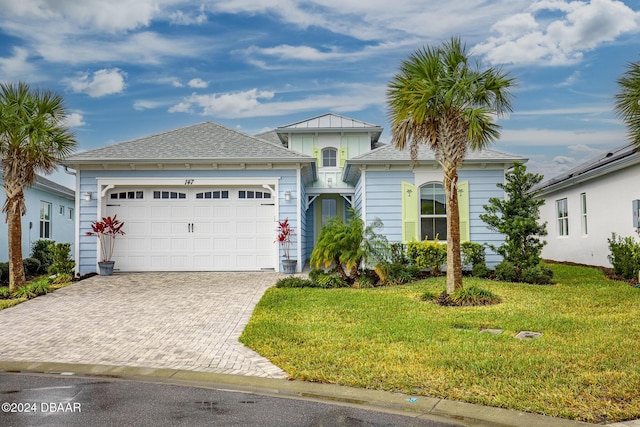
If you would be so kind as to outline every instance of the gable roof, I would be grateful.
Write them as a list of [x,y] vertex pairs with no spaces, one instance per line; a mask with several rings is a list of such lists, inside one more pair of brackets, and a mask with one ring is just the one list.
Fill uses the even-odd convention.
[[567,172],[554,177],[541,183],[533,189],[541,194],[548,193],[585,181],[640,163],[640,149],[631,143],[603,153],[583,163]]
[[[75,191],[72,189],[48,179],[38,175],[36,177],[36,182],[33,187],[39,189],[43,191],[49,192],[66,198],[75,199]],[[3,181],[3,169],[0,165],[0,181]]]
[[370,132],[372,135],[372,144],[376,143],[382,133],[382,127],[362,121],[331,113],[327,113],[322,115],[300,121],[276,128],[276,132],[284,144],[288,143],[288,134],[297,133],[312,133],[349,132]]
[[71,165],[113,163],[217,163],[289,163],[293,162],[310,163],[315,162],[315,158],[289,150],[282,146],[208,121],[201,123],[88,151],[82,152],[69,157],[64,164]]

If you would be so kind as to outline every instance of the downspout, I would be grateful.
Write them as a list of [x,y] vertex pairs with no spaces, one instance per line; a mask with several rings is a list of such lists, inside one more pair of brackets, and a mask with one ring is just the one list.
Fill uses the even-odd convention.
[[79,245],[80,239],[80,225],[79,221],[80,215],[80,180],[77,171],[70,171],[68,166],[64,166],[64,172],[70,175],[75,176],[75,198],[74,203],[75,207],[74,218],[74,241],[75,239],[74,256],[75,263],[74,270],[74,276],[79,277],[80,275],[79,269],[80,253],[80,249]]

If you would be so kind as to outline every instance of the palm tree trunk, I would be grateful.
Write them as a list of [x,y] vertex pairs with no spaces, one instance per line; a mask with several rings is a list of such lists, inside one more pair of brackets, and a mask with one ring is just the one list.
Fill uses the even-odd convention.
[[15,196],[7,201],[8,244],[9,266],[9,288],[12,293],[25,284],[26,280],[23,263],[22,254],[22,237],[21,214],[18,201]]
[[460,218],[459,214],[457,185],[458,181],[457,170],[443,170],[444,174],[444,183],[446,198],[447,224],[447,259],[446,288],[447,294],[451,294],[457,290],[462,288],[462,266],[460,248]]

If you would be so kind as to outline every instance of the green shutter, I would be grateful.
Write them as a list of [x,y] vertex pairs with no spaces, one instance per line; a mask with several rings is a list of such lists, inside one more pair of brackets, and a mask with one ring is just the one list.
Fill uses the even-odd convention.
[[348,147],[341,147],[339,150],[339,167],[344,167],[344,164],[348,157]]
[[315,147],[313,147],[312,150],[312,156],[316,158],[317,163],[317,167],[321,167],[322,166],[322,162],[321,151],[319,148]]
[[407,242],[415,240],[419,240],[419,230],[418,226],[419,214],[419,201],[420,195],[417,187],[407,182],[401,182],[402,198],[402,238],[403,242]]
[[460,225],[460,241],[465,242],[470,241],[470,230],[469,197],[469,181],[463,181],[458,183],[458,202]]

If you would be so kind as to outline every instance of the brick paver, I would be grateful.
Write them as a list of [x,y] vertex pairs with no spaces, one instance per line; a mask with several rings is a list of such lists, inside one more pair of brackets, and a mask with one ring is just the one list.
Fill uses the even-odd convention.
[[179,369],[286,379],[286,373],[237,341],[264,291],[281,277],[278,273],[266,272],[230,273],[212,272],[164,273],[120,273],[108,277],[96,276],[0,312],[0,361],[37,361],[98,364]]

